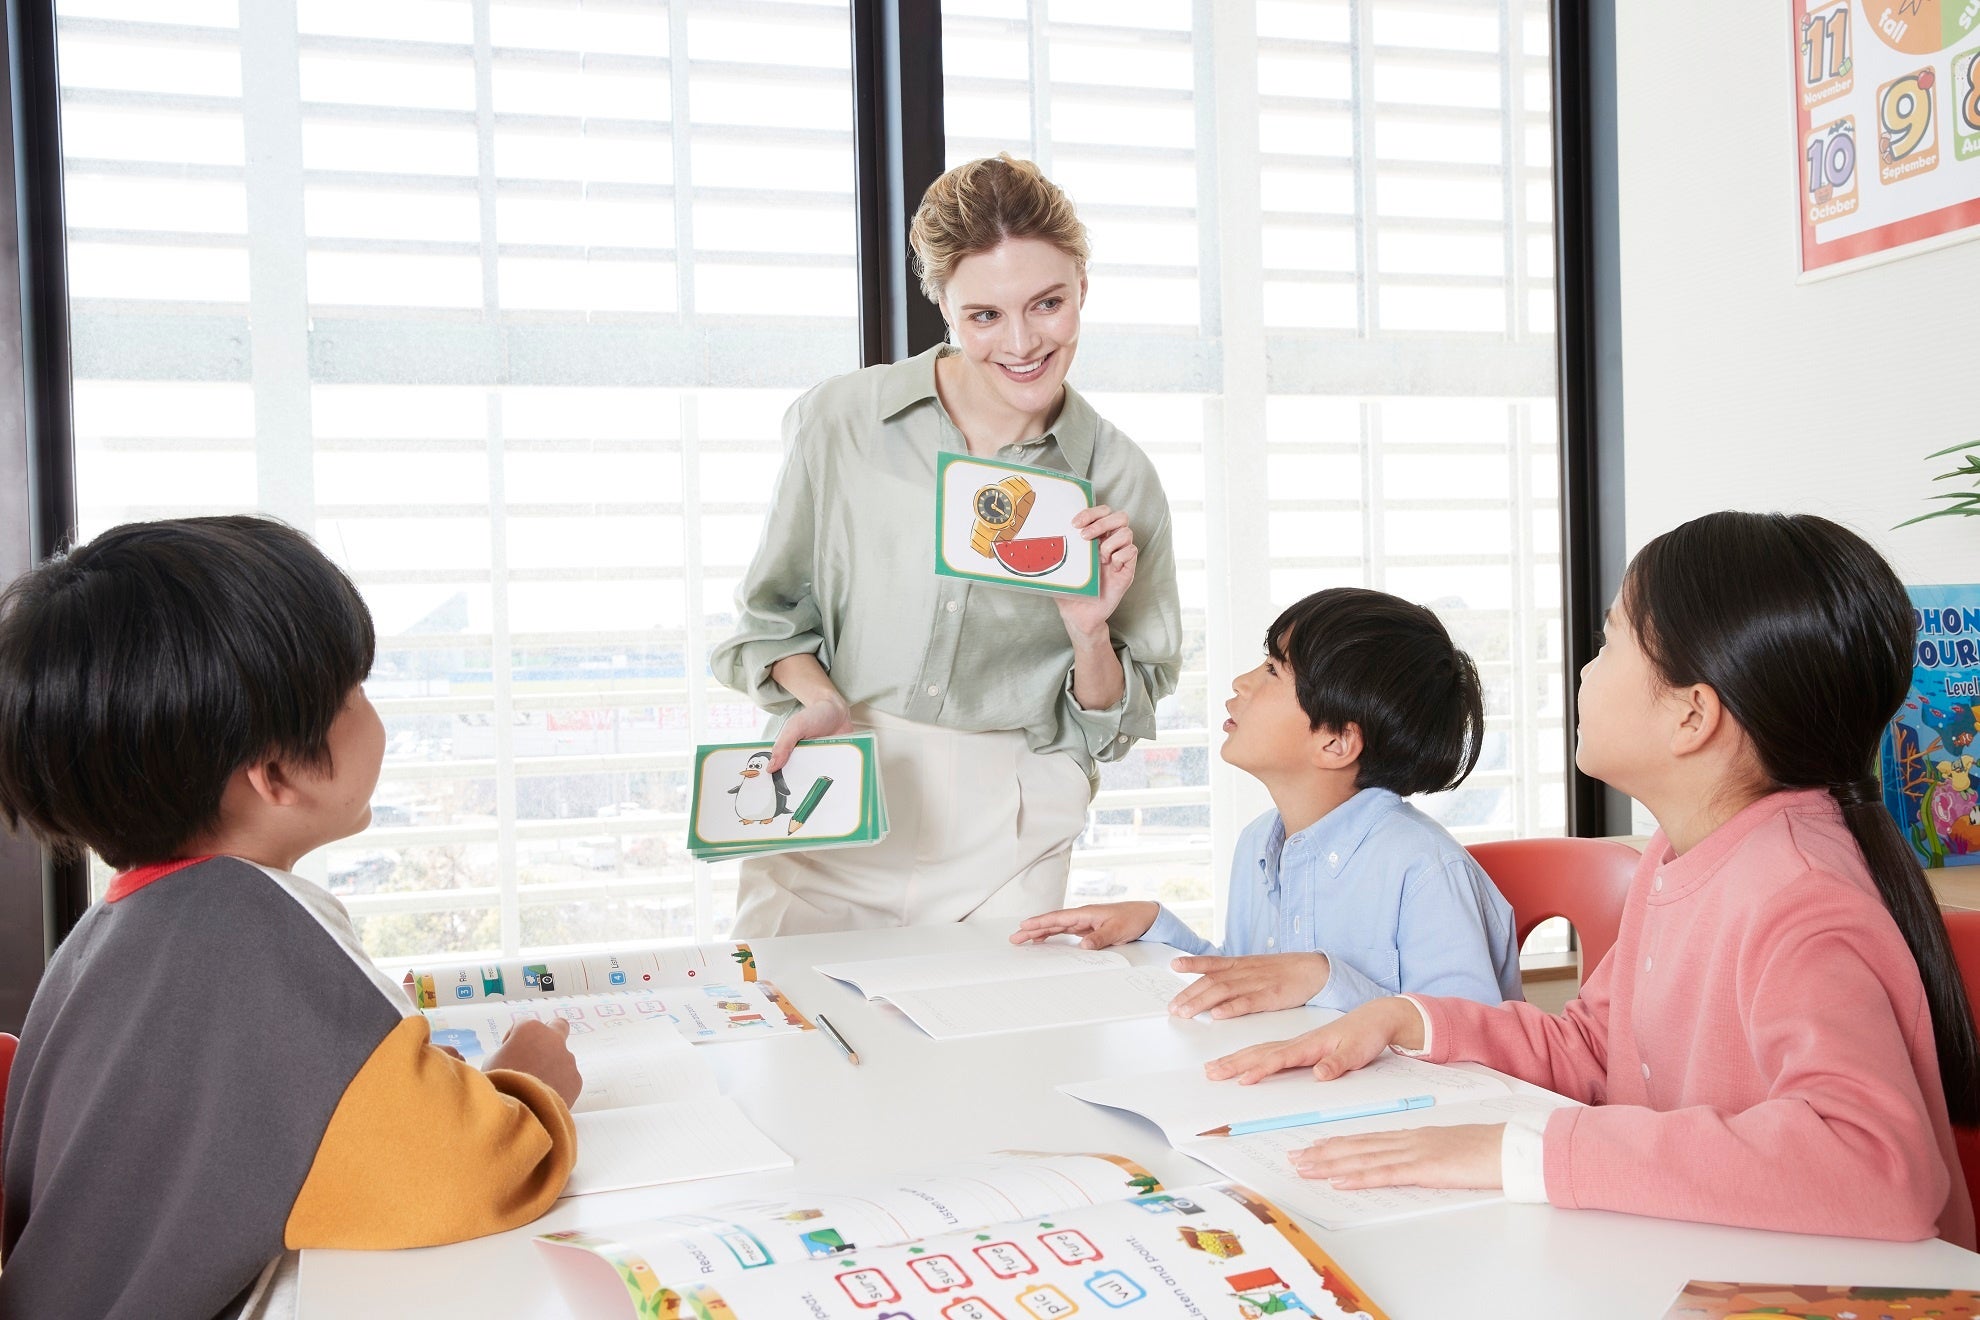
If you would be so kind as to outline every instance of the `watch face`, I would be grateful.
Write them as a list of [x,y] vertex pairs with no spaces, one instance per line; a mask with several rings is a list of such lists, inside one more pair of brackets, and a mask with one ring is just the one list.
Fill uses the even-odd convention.
[[980,489],[975,498],[975,511],[978,518],[995,526],[1009,522],[1013,515],[1013,506],[1009,492],[997,485]]

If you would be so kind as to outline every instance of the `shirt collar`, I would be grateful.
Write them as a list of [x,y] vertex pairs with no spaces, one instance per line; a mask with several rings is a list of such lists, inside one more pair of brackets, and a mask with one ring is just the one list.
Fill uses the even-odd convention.
[[1259,865],[1270,875],[1276,875],[1286,850],[1297,850],[1307,864],[1322,867],[1331,875],[1338,875],[1379,820],[1401,803],[1399,795],[1380,787],[1365,788],[1309,826],[1288,838],[1283,817],[1275,815]]
[[1677,901],[1708,881],[1755,831],[1787,813],[1810,813],[1840,818],[1840,808],[1825,788],[1807,788],[1774,792],[1749,804],[1682,855],[1675,854],[1661,828],[1644,851],[1663,880],[1663,886],[1649,900],[1653,905]]
[[[947,352],[957,351],[939,343],[928,350],[888,366],[879,387],[878,400],[882,420],[889,420],[921,401],[939,400],[935,380],[935,362]],[[1050,441],[1056,444],[1072,474],[1085,479],[1089,476],[1099,416],[1091,405],[1068,383],[1060,412],[1051,427],[1029,445]]]

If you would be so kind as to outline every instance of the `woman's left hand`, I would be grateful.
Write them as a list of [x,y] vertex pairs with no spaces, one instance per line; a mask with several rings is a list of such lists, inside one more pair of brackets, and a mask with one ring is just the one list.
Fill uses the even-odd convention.
[[1322,1139],[1290,1156],[1296,1171],[1302,1178],[1327,1180],[1336,1188],[1348,1190],[1405,1185],[1439,1188],[1496,1189],[1502,1185],[1501,1150],[1505,1125],[1470,1125],[1395,1130]]
[[1099,541],[1100,591],[1096,597],[1061,595],[1055,599],[1069,633],[1075,637],[1102,632],[1134,579],[1139,550],[1127,514],[1098,504],[1077,513],[1070,524],[1087,541]]

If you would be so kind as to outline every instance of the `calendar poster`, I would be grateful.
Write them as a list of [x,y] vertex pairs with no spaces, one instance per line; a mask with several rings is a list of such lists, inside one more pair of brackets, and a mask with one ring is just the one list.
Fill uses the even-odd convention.
[[1835,273],[1980,236],[1980,0],[1791,0],[1798,146],[1799,270],[1804,279]]

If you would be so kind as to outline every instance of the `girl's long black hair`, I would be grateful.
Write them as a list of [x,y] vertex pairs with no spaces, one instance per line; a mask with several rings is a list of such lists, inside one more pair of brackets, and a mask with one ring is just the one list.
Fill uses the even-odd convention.
[[1671,687],[1708,684],[1748,737],[1766,774],[1777,788],[1824,787],[1836,798],[1882,897],[1916,960],[1929,1002],[1943,1087],[1954,1124],[1980,1124],[1980,1048],[1946,929],[1922,871],[1882,803],[1874,766],[1882,733],[1910,689],[1913,628],[1910,605],[1899,579],[1878,552],[1854,532],[1817,516],[1720,512],[1695,519],[1652,541],[1638,554],[1625,575],[1621,603],[1652,666]]

